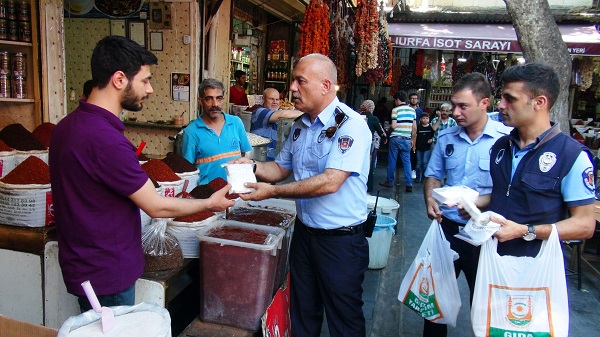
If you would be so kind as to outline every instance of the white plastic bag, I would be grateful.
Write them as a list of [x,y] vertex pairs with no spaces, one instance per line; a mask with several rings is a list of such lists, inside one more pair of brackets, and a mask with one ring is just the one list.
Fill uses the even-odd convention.
[[479,262],[471,313],[474,336],[540,336],[559,337],[568,336],[569,318],[569,310],[563,258],[557,231],[554,225],[550,237],[542,243],[539,254],[535,257],[500,256],[497,252],[497,239],[489,240],[482,245]]
[[401,284],[398,297],[399,300],[426,319],[439,324],[448,324],[455,326],[461,303],[453,262],[459,255],[450,248],[450,244],[446,239],[437,221],[433,220],[417,254]]

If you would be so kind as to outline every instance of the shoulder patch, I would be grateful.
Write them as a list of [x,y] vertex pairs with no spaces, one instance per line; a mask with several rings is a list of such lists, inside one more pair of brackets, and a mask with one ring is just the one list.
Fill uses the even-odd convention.
[[338,150],[343,154],[347,152],[352,146],[354,141],[352,137],[348,135],[343,135],[338,138]]
[[594,176],[592,167],[588,167],[583,171],[582,176],[584,184],[590,191],[594,191],[595,189]]

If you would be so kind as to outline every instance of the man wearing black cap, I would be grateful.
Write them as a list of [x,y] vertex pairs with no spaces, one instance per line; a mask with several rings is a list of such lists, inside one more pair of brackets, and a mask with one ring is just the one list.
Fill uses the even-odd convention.
[[406,103],[407,97],[406,92],[399,92],[394,95],[396,107],[392,111],[391,117],[392,121],[391,126],[393,130],[390,135],[388,157],[387,180],[379,185],[386,187],[393,187],[396,164],[399,155],[402,161],[405,181],[406,185],[406,192],[412,192],[413,187],[413,183],[411,175],[412,171],[411,167],[410,156],[411,149],[415,147],[416,131],[416,111]]

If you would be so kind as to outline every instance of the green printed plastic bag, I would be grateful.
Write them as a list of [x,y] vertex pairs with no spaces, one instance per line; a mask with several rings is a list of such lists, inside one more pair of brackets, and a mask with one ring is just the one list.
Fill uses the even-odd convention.
[[458,254],[450,248],[450,244],[446,239],[437,221],[433,220],[417,254],[403,280],[400,287],[398,299],[422,317],[436,323],[445,324],[455,326],[461,303],[453,262],[458,258]]

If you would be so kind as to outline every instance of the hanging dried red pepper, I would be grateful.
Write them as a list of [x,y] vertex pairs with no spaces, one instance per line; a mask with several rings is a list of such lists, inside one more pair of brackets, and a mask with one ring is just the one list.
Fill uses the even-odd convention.
[[321,0],[311,0],[306,9],[301,27],[299,57],[314,53],[329,55],[329,33],[330,29],[329,12],[328,6]]

